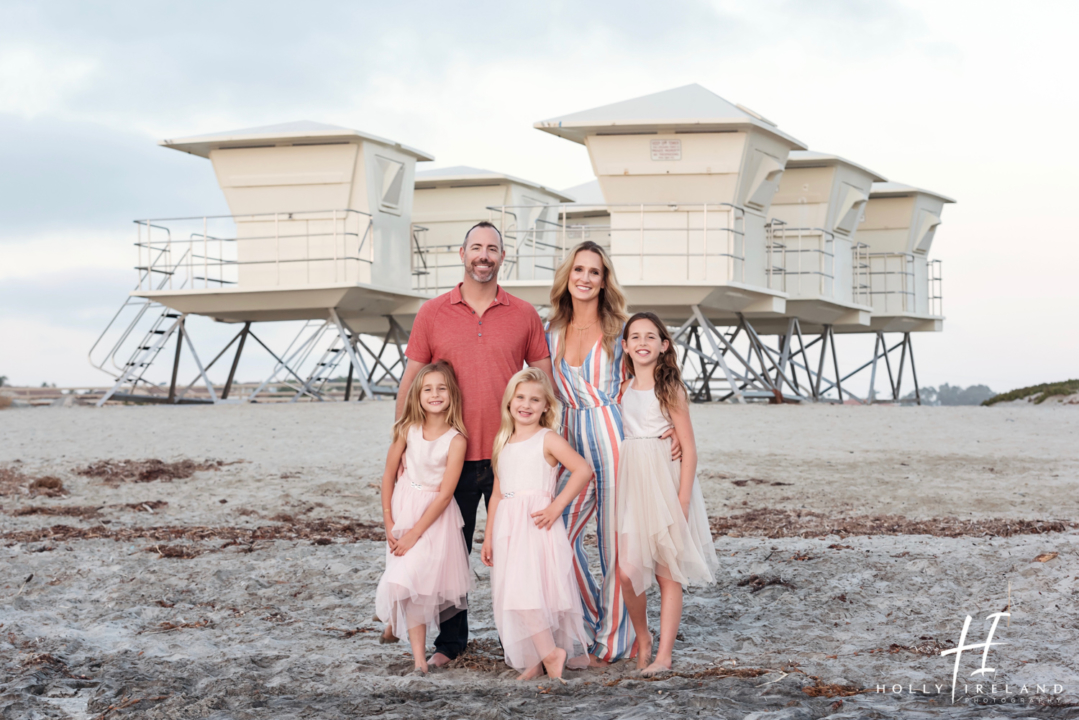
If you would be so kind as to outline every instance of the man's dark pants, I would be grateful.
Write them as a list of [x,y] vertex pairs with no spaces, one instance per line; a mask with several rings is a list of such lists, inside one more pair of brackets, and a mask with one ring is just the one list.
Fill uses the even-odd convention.
[[[467,549],[470,555],[472,547],[479,501],[481,496],[487,509],[493,490],[493,474],[489,460],[465,461],[454,495],[464,520],[463,532]],[[435,641],[435,651],[443,654],[452,660],[465,650],[468,638],[467,609],[458,613],[440,624],[440,632]]]

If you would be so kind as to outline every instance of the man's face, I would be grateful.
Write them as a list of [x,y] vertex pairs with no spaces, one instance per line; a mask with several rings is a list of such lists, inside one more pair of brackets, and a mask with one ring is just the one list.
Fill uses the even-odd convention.
[[497,231],[491,228],[481,227],[471,231],[460,251],[461,260],[464,264],[466,272],[473,281],[480,283],[488,283],[497,279],[499,270],[504,259],[504,252],[501,247]]

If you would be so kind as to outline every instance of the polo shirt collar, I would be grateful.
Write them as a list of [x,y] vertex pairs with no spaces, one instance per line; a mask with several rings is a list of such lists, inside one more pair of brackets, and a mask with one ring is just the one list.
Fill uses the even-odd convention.
[[[495,301],[492,305],[497,304],[510,306],[509,294],[498,284]],[[458,304],[464,302],[461,290],[463,281],[455,286],[450,292],[450,300],[451,304]]]

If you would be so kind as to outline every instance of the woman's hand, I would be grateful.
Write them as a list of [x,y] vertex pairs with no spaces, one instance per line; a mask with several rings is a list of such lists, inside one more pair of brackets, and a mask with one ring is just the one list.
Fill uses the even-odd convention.
[[552,503],[543,510],[530,514],[534,520],[537,528],[542,529],[550,529],[553,525],[562,515],[562,510]]
[[688,498],[684,500],[680,499],[680,503],[681,507],[684,517],[688,520],[689,512],[690,499]]
[[493,549],[490,541],[485,534],[485,538],[481,550],[481,560],[483,564],[489,567],[493,567]]
[[419,538],[419,537],[410,531],[406,533],[397,541],[393,551],[395,556],[403,556],[415,545]]
[[680,460],[682,456],[682,450],[680,442],[674,428],[670,428],[660,436],[660,440],[670,438],[671,440],[671,462]]

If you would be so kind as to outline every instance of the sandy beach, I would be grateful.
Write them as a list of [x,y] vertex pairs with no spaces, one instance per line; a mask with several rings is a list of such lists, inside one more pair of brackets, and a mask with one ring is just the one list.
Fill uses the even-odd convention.
[[[405,645],[379,645],[372,601],[383,558],[378,493],[392,408],[391,404],[8,409],[0,416],[0,718],[317,718],[700,717],[739,718],[971,717],[1079,717],[1079,605],[1079,451],[1079,414],[1074,407],[694,406],[693,416],[700,452],[699,474],[722,563],[718,584],[688,591],[674,675],[655,681],[638,678],[629,662],[567,675],[567,682],[516,683],[501,659],[491,615],[487,569],[472,557],[478,588],[471,600],[472,650],[451,668],[420,678],[403,675],[412,665]],[[964,652],[952,703],[954,657],[938,654],[958,643],[965,616],[973,616],[966,643],[985,642],[988,615],[1006,609],[987,665],[997,671],[980,677],[981,649]],[[658,621],[658,595],[649,612]]]

